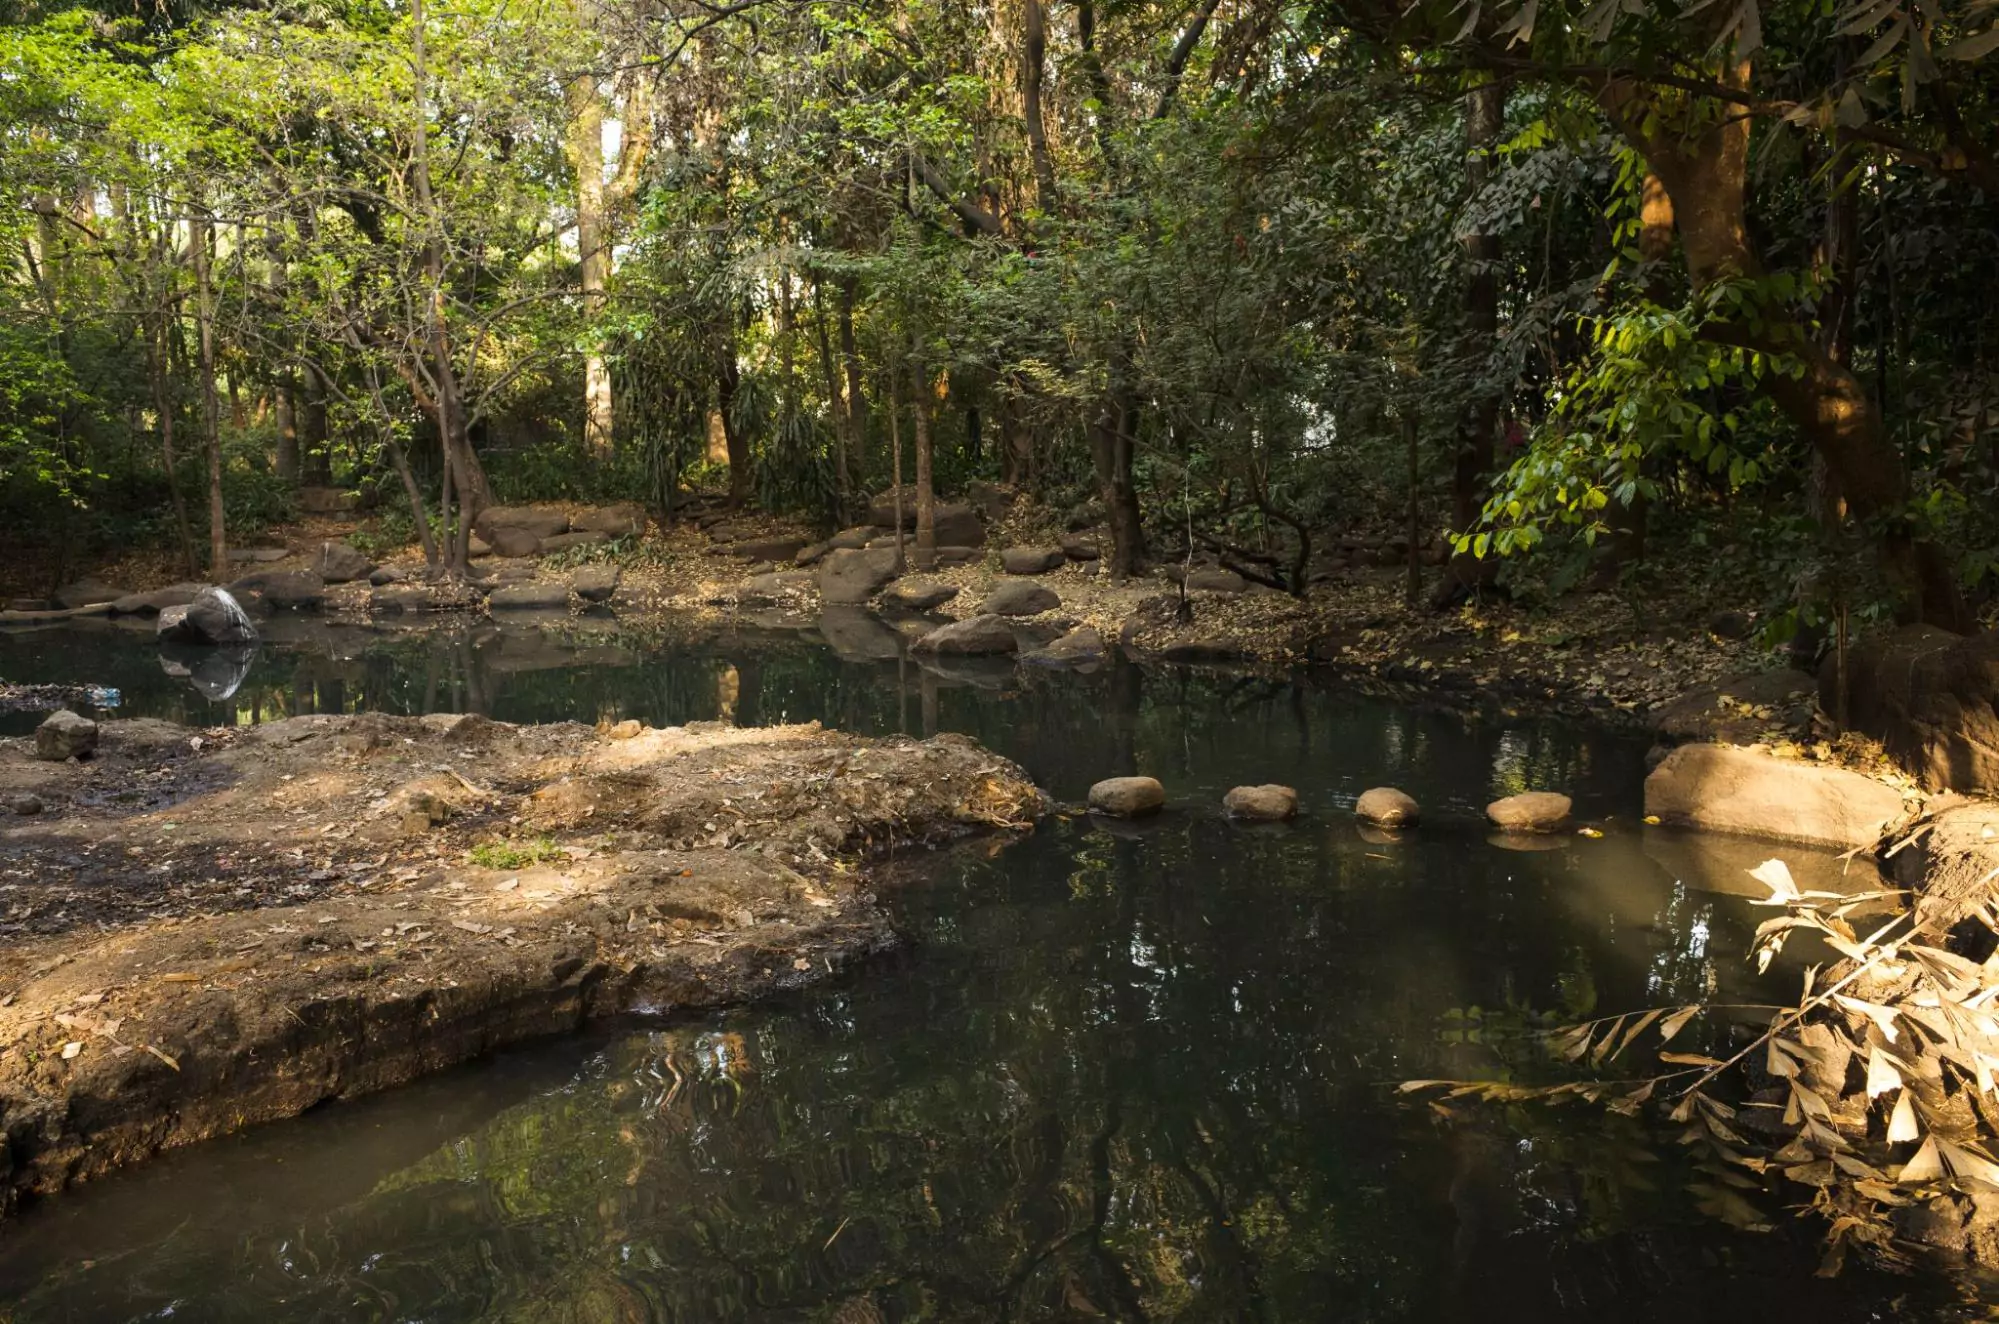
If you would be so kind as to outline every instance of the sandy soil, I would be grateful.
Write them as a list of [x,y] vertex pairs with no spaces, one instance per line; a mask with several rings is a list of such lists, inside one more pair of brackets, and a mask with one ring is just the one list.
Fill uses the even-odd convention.
[[713,724],[667,729],[509,726],[477,717],[412,718],[300,717],[253,728],[196,732],[148,720],[107,724],[94,759],[57,765],[33,760],[29,739],[0,740],[0,795],[33,789],[49,810],[0,825],[0,1208],[175,1146],[397,1084],[521,1039],[564,1031],[591,1017],[718,1006],[825,979],[895,940],[872,892],[868,862],[896,846],[1029,825],[1044,799],[1018,768],[960,737],[869,742],[805,726],[742,730]]

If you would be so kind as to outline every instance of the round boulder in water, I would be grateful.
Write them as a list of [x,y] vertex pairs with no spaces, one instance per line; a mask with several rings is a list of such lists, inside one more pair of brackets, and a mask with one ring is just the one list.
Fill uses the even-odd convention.
[[186,606],[170,606],[161,611],[156,629],[157,638],[162,642],[198,645],[227,646],[253,645],[259,641],[256,628],[236,598],[225,588],[203,587]]
[[1295,817],[1298,809],[1298,796],[1293,788],[1275,784],[1240,786],[1232,789],[1224,797],[1224,808],[1230,817],[1243,820],[1267,822],[1285,821]]
[[1088,805],[1092,811],[1114,817],[1131,818],[1146,816],[1158,812],[1165,802],[1164,788],[1157,779],[1141,776],[1129,776],[1103,780],[1093,785],[1088,792]]
[[1571,798],[1557,793],[1536,791],[1503,798],[1487,805],[1487,817],[1492,824],[1509,833],[1546,833],[1559,831],[1568,825],[1572,807]]
[[1396,829],[1414,826],[1420,818],[1420,807],[1412,797],[1397,788],[1377,787],[1365,791],[1356,802],[1355,814],[1362,822],[1376,827]]

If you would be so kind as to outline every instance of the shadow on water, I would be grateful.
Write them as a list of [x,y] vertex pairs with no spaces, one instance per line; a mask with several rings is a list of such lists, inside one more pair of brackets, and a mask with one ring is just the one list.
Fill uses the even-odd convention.
[[[901,961],[791,1003],[553,1045],[173,1156],[36,1210],[0,1243],[0,1319],[29,1320],[399,1321],[880,1320],[1843,1320],[1959,1317],[1947,1280],[1817,1279],[1810,1230],[1775,1210],[1779,1233],[1747,1236],[1699,1214],[1672,1159],[1635,1124],[1584,1112],[1506,1115],[1447,1128],[1393,1096],[1400,1079],[1491,1072],[1490,1035],[1528,1009],[1584,1016],[1696,999],[1754,1003],[1795,986],[1795,964],[1760,984],[1740,958],[1757,918],[1736,879],[1760,851],[1642,828],[1634,821],[1643,745],[1585,728],[1410,711],[1292,681],[1118,667],[1093,676],[937,675],[847,620],[831,636],[736,631],[687,646],[591,628],[308,639],[266,648],[226,706],[151,680],[102,638],[0,642],[0,675],[121,685],[131,711],[204,722],[353,707],[477,709],[505,719],[806,720],[871,732],[961,730],[1012,756],[1065,799],[1108,772],[1144,770],[1167,782],[1173,801],[1157,823],[1121,829],[1061,818],[1004,850],[975,842],[911,874],[891,900],[914,944]],[[1487,840],[1478,811],[1490,796],[1532,785],[1566,787],[1607,835],[1524,853]],[[1343,812],[1360,789],[1388,781],[1417,794],[1431,821],[1407,840],[1366,839]],[[1219,816],[1223,788],[1271,779],[1296,784],[1310,813],[1285,828],[1242,828]],[[1790,852],[1795,867],[1830,878],[1837,865]]]

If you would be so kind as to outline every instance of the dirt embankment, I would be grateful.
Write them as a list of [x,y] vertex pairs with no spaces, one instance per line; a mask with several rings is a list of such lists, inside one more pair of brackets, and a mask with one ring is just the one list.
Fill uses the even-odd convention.
[[35,763],[29,740],[0,740],[0,795],[33,790],[46,809],[0,826],[0,1209],[179,1145],[407,1081],[512,1042],[571,1029],[590,1017],[718,1006],[826,978],[895,939],[869,888],[864,860],[886,847],[1032,823],[1045,801],[1019,768],[961,737],[868,741],[816,728],[510,726],[475,717],[410,718],[303,717],[234,732],[196,732],[146,720],[109,724],[90,762]]

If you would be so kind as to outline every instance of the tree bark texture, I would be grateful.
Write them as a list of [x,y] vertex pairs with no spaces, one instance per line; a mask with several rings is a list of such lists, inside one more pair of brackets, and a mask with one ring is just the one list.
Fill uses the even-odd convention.
[[[1801,374],[1771,373],[1763,388],[1825,461],[1856,519],[1877,525],[1883,568],[1921,620],[1962,634],[1973,626],[1947,556],[1933,543],[1908,528],[1909,474],[1874,399],[1846,366],[1836,361],[1790,310],[1766,302],[1753,316],[1710,325],[1708,334],[1719,341],[1797,362]],[[1697,291],[1729,280],[1759,278],[1764,272],[1748,229],[1747,204],[1750,158],[1750,120],[1698,104],[1691,108],[1626,80],[1610,79],[1597,88],[1599,102],[1663,184],[1672,202],[1687,270]],[[1732,61],[1721,71],[1724,86],[1746,93],[1752,76],[1748,61]]]

